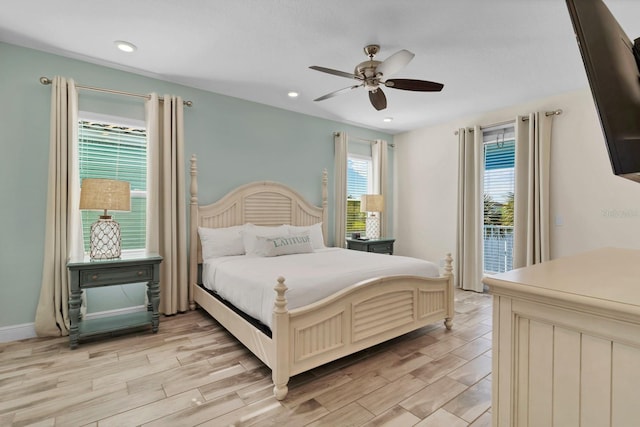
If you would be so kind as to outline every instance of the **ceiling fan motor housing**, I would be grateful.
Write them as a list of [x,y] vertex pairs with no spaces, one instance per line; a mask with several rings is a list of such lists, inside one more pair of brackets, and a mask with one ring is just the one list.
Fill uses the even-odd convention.
[[377,72],[377,66],[382,62],[375,60],[369,60],[363,62],[359,64],[355,67],[354,74],[363,78],[364,85],[369,91],[375,90],[378,88],[380,81],[380,77]]

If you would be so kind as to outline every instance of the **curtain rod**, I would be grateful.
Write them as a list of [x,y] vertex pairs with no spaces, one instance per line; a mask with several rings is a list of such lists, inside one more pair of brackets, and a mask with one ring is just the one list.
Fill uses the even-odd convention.
[[[362,138],[356,137],[349,137],[349,139],[354,141],[368,143],[373,144],[377,142],[374,140],[370,140]],[[334,134],[334,136],[338,136],[342,133],[340,131],[336,131],[332,134]]]
[[[349,139],[354,141],[356,142],[360,142],[372,144],[376,144],[378,142],[375,140],[370,140],[362,138],[356,137],[349,137]],[[388,143],[388,147],[395,148],[395,144],[391,143]],[[334,131],[334,136],[339,136],[341,132],[337,131],[335,133]]]
[[[150,95],[139,94],[109,89],[94,87],[77,84],[76,83],[76,87],[82,89],[93,91],[104,92],[114,94],[150,99]],[[52,83],[52,80],[47,77],[40,77],[39,82],[44,85],[48,85]],[[186,100],[182,102],[186,106],[190,107],[194,104],[191,100]],[[163,101],[163,97],[159,97],[159,101]]]
[[378,141],[373,140],[369,140],[367,139],[355,137],[348,138],[356,142],[360,142],[372,144],[374,144]]
[[[513,121],[510,120],[506,121],[489,125],[481,126],[481,129],[485,129],[503,125],[507,124]],[[559,115],[563,113],[563,109],[558,109],[551,111],[547,111],[545,112],[545,116],[550,116]],[[522,121],[528,121],[530,117],[526,116],[521,118]],[[455,132],[454,130],[454,135],[458,135],[459,133],[457,129]],[[473,133],[473,128],[470,128],[469,131]]]

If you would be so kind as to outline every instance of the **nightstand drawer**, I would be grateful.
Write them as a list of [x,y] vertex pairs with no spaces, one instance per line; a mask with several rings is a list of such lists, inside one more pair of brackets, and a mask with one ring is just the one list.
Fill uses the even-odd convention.
[[367,240],[353,239],[347,238],[346,241],[348,249],[367,252],[393,254],[393,250],[395,239],[390,238],[382,239],[375,239]]
[[393,251],[393,243],[385,243],[383,244],[369,245],[368,250],[368,252],[381,253],[392,253]]
[[115,268],[106,268],[91,270],[82,270],[80,276],[80,288],[86,288],[97,286],[101,286],[115,281],[122,283],[132,283],[152,280],[153,274],[153,265],[136,266]]

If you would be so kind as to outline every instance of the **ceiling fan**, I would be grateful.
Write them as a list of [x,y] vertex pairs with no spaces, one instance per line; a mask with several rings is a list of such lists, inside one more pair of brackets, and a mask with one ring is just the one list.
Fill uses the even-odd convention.
[[380,86],[403,90],[433,92],[442,90],[443,84],[429,81],[412,79],[387,79],[387,77],[399,71],[411,61],[415,55],[407,50],[400,50],[383,61],[378,61],[373,59],[380,49],[380,45],[367,45],[364,49],[365,54],[369,56],[369,60],[362,62],[356,66],[354,72],[350,73],[319,66],[312,66],[308,68],[327,73],[357,80],[358,84],[331,92],[314,100],[321,101],[363,86],[368,90],[370,102],[376,110],[384,110],[387,106],[387,100]]

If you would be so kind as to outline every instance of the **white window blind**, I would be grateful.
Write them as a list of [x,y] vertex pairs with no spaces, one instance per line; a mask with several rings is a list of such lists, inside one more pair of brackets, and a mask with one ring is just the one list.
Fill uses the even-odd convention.
[[[80,120],[79,125],[79,159],[80,179],[89,178],[104,178],[129,181],[131,190],[131,212],[108,212],[121,225],[122,245],[122,250],[144,249],[145,245],[146,223],[146,172],[147,150],[146,129],[137,127],[123,126],[99,122]],[[96,221],[100,213],[93,211],[82,211],[82,217],[85,251],[89,250],[89,232],[91,224]]]
[[366,221],[366,213],[360,211],[360,199],[361,195],[370,193],[372,186],[372,158],[349,155],[347,161],[347,220],[346,229],[347,237],[350,237],[352,232],[361,232],[364,236]]
[[484,148],[484,204],[483,208],[484,226],[483,234],[484,250],[484,271],[488,273],[504,272],[512,269],[513,249],[513,219],[515,172],[515,141],[512,127],[483,132]]

